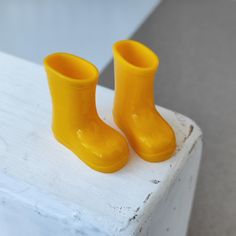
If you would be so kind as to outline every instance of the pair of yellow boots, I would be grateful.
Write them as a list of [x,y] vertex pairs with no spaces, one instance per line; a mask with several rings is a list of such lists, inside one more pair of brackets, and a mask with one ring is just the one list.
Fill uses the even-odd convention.
[[[126,139],[118,132],[103,122],[99,117],[96,109],[95,98],[96,85],[98,81],[99,73],[96,67],[91,63],[79,57],[65,53],[56,53],[46,57],[44,62],[48,78],[49,85],[52,98],[53,114],[52,129],[56,139],[68,148],[90,167],[98,171],[105,172],[115,172],[124,166],[128,162],[129,151]],[[129,142],[138,155],[147,161],[154,162],[159,162],[168,159],[175,150],[176,146],[175,135],[172,129],[169,125],[161,116],[155,108],[154,97],[154,82],[155,74],[158,68],[159,60],[155,53],[144,45],[138,42],[130,40],[118,41],[113,47],[115,72],[115,95],[113,113],[114,121],[126,136]]]

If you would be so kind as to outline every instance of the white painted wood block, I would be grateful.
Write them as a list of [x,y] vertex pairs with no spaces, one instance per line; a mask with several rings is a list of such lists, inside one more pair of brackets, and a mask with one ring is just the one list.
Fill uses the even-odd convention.
[[[20,235],[29,236],[70,236],[81,235],[110,236],[121,235],[125,236],[140,235],[165,236],[165,235],[180,236],[185,235],[187,228],[196,182],[202,147],[201,132],[197,125],[187,117],[160,107],[158,108],[174,129],[176,133],[178,148],[175,154],[170,160],[160,163],[148,163],[139,158],[132,150],[129,163],[121,171],[111,174],[104,174],[91,170],[72,153],[53,138],[50,127],[51,119],[51,104],[45,72],[41,66],[4,54],[0,54],[0,236],[16,236]],[[117,129],[112,119],[113,91],[99,86],[97,90],[97,105],[100,116],[109,124]]]

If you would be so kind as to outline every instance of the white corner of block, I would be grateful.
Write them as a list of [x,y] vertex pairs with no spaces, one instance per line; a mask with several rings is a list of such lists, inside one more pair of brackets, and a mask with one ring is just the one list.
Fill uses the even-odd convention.
[[[68,150],[54,139],[50,131],[51,113],[51,103],[46,80],[46,76],[42,67],[4,54],[0,54],[0,80],[1,84],[0,92],[0,229],[4,236],[27,235],[39,236],[94,235],[128,235],[185,235],[191,207],[201,154],[202,145],[201,138],[202,133],[198,126],[190,119],[184,116],[160,107],[158,108],[161,113],[174,129],[176,135],[178,148],[170,160],[159,163],[149,163],[142,160],[132,150],[129,162],[123,169],[116,173],[110,174],[105,174],[93,171]],[[97,86],[97,103],[98,111],[102,119],[110,125],[117,129],[111,115],[113,96],[113,91]],[[11,222],[19,222],[13,227]]]

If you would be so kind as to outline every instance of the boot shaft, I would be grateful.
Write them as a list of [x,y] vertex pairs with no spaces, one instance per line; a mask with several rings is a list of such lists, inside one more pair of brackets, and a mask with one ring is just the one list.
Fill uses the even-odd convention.
[[65,53],[57,53],[47,57],[44,61],[48,77],[48,82],[52,99],[52,103],[53,117],[52,122],[53,130],[64,130],[77,129],[84,125],[89,120],[94,118],[97,114],[95,103],[95,91],[98,78],[98,70],[90,63],[81,58]]
[[148,48],[140,43],[133,41],[129,40],[125,40],[117,43],[113,46],[114,59],[115,87],[114,112],[118,111],[127,114],[127,113],[148,108],[154,106],[154,82],[155,76],[159,63],[157,56]]

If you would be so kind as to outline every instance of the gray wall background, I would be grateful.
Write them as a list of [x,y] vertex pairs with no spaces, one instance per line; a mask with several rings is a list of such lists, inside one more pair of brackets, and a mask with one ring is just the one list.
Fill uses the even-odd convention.
[[[204,147],[203,156],[189,230],[189,236],[236,236],[236,230],[236,0],[177,0],[165,0],[161,4],[135,34],[132,38],[143,42],[151,47],[160,57],[160,65],[156,80],[155,89],[156,104],[175,110],[188,116],[195,120],[202,129],[204,134]],[[100,80],[101,85],[113,88],[113,67],[112,62],[102,74]]]

